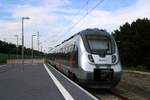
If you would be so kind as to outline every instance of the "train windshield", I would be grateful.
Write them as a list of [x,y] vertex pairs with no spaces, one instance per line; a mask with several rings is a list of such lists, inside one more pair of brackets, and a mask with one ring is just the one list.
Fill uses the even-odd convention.
[[109,53],[107,54],[111,53],[111,44],[109,39],[105,37],[95,36],[87,36],[88,43],[91,51],[93,53],[104,53],[102,54],[106,53],[104,54]]

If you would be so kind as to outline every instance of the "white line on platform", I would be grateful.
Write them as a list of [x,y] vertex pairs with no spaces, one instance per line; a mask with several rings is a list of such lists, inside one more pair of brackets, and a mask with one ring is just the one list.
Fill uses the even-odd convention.
[[0,65],[0,67],[3,67],[7,65],[5,65]]
[[[94,99],[92,100],[100,100],[98,99],[90,93],[77,84],[64,75],[60,72],[56,70],[56,69],[52,67],[54,70],[55,70],[65,78],[70,82],[73,84],[77,87],[84,92],[89,96],[92,98]],[[50,64],[47,65],[52,66]]]
[[52,79],[55,84],[63,96],[64,96],[65,100],[74,100],[72,96],[70,94],[63,86],[56,78],[47,67],[44,63],[44,66],[49,75]]

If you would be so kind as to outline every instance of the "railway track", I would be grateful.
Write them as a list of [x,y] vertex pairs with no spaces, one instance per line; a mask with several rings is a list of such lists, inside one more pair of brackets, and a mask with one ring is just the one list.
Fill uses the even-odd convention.
[[108,92],[109,92],[113,95],[117,97],[121,100],[130,100],[128,98],[124,96],[119,93],[118,93],[114,90],[108,90]]
[[[120,93],[122,91],[115,89],[111,89],[113,90],[107,89],[98,89],[86,88],[82,86],[77,82],[78,83],[74,82],[79,85],[90,93],[92,94],[100,100],[130,100],[128,98],[124,96]],[[54,68],[60,72],[57,68],[54,67]],[[69,79],[73,81],[73,80],[68,77]]]
[[129,100],[129,99],[121,94],[122,93],[117,92],[117,90],[116,89],[112,90],[108,89],[85,89],[88,91],[98,98],[98,99],[103,100]]

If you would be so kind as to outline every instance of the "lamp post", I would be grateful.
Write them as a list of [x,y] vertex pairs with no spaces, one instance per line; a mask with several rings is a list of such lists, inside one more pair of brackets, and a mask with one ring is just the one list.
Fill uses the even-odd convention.
[[17,52],[16,50],[17,56],[17,65],[18,63],[18,35],[14,35],[17,39],[17,46],[16,44],[17,48]]
[[39,52],[39,32],[37,32],[37,38],[38,50]]
[[22,17],[22,64],[24,64],[24,20],[27,19],[31,19],[28,17]]
[[42,48],[43,48],[41,45],[41,51],[42,53]]
[[32,46],[32,65],[33,63],[33,37],[37,35],[32,35],[31,42],[32,40],[31,48]]
[[42,47],[43,49],[42,45],[42,42],[40,42],[39,45],[41,45],[40,48],[41,46],[41,50],[38,50],[42,52]]

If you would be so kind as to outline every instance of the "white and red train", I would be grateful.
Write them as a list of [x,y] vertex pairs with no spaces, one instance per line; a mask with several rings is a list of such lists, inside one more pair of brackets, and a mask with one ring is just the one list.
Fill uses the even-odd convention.
[[113,38],[109,33],[104,30],[94,29],[86,29],[74,35],[60,44],[56,46],[53,50],[51,50],[49,57],[49,62],[53,65],[59,70],[68,76],[79,81],[82,85],[93,88],[111,88],[116,86],[120,80],[121,78],[122,68],[120,63],[118,51],[116,43]]

